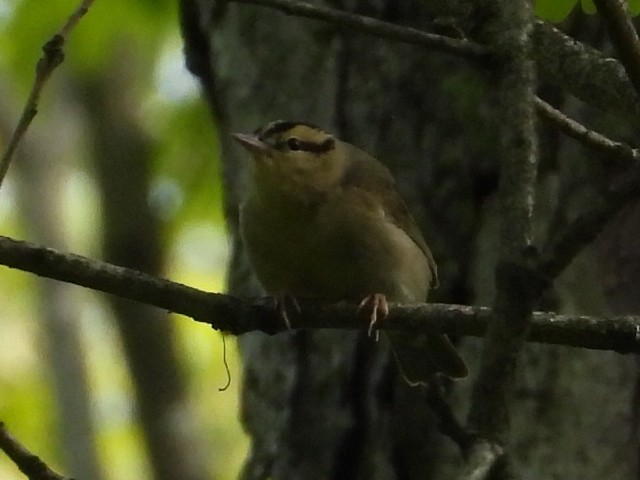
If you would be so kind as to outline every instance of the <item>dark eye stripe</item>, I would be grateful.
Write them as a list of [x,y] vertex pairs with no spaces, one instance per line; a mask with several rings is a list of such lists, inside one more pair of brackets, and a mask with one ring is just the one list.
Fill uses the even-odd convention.
[[330,137],[321,143],[317,143],[313,142],[298,140],[297,143],[296,148],[291,148],[289,141],[290,139],[281,141],[275,144],[274,147],[275,149],[282,150],[288,149],[294,151],[302,151],[314,153],[324,153],[334,148],[335,143],[334,139]]
[[334,138],[329,137],[325,141],[321,143],[305,142],[304,141],[300,142],[300,149],[303,150],[315,153],[323,153],[328,151],[334,148],[335,142]]

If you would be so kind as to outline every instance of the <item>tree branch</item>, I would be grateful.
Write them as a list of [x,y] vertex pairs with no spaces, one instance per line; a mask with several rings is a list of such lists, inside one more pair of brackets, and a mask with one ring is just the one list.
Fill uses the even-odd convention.
[[36,114],[42,89],[53,72],[64,60],[64,53],[63,48],[69,34],[79,21],[87,12],[94,0],[82,0],[81,4],[69,17],[60,31],[51,38],[43,47],[44,54],[37,63],[35,79],[32,88],[18,124],[9,141],[5,152],[0,160],[0,188],[6,176],[14,153],[17,147]]
[[429,386],[426,390],[426,397],[427,403],[438,419],[438,429],[443,435],[447,436],[458,445],[461,452],[465,456],[475,441],[475,436],[466,430],[454,413],[449,403],[444,397],[443,393],[444,387],[437,377]]
[[567,135],[596,150],[613,157],[617,163],[629,167],[608,189],[598,203],[589,205],[589,210],[584,212],[570,223],[553,238],[549,240],[542,250],[536,268],[540,276],[551,280],[563,271],[581,250],[591,243],[613,217],[634,199],[640,196],[640,150],[633,148],[625,143],[613,141],[600,133],[590,130],[537,97],[535,101],[538,112],[554,124]]
[[[526,338],[531,320],[534,303],[541,292],[537,280],[527,273],[530,262],[528,253],[532,239],[532,219],[537,163],[536,134],[534,124],[534,66],[531,56],[532,11],[528,0],[503,0],[498,2],[486,1],[485,7],[493,6],[495,15],[487,25],[487,29],[493,36],[492,41],[496,51],[501,53],[500,75],[495,82],[495,88],[500,94],[497,113],[500,126],[501,164],[498,195],[500,204],[500,257],[496,270],[496,293],[492,318],[486,336],[479,373],[474,383],[469,421],[472,430],[477,431],[480,443],[485,440],[502,444],[509,432],[510,402],[518,355]],[[476,466],[470,464],[471,471]]]
[[534,54],[539,76],[549,83],[568,92],[604,112],[611,112],[637,124],[640,117],[640,101],[621,63],[592,47],[577,41],[546,22],[539,20],[534,20]]
[[[232,296],[206,292],[177,283],[118,266],[0,236],[0,264],[52,279],[70,283],[161,308],[190,317],[199,322],[206,323],[216,329],[236,335],[257,331],[273,334],[287,330],[273,309],[272,299],[240,299]],[[602,350],[612,350],[621,353],[640,353],[640,316],[614,317],[596,317],[561,315],[551,312],[536,312],[528,339],[535,342]],[[392,305],[389,317],[380,325],[381,329],[394,329],[418,333],[439,332],[461,336],[483,336],[492,313],[490,308],[445,304],[418,304],[414,305]],[[364,329],[356,305],[344,303],[331,305],[325,303],[300,300],[301,313],[289,312],[294,328]]]
[[58,474],[52,470],[37,456],[28,451],[23,445],[8,432],[4,424],[0,421],[0,449],[18,466],[19,470],[27,476],[31,480],[69,480],[71,479]]
[[640,94],[640,41],[637,33],[625,6],[625,2],[621,0],[593,0],[599,13],[605,21],[609,35],[631,82],[635,88],[636,94]]
[[535,105],[539,114],[552,123],[562,132],[586,146],[600,152],[614,157],[616,162],[622,164],[629,166],[636,164],[640,164],[640,150],[636,149],[625,143],[614,141],[603,135],[595,131],[589,129],[580,123],[572,119],[543,100],[536,96],[535,101]]
[[498,192],[500,215],[499,245],[500,255],[495,271],[496,292],[493,304],[493,314],[483,346],[480,368],[473,385],[467,428],[478,436],[469,451],[469,457],[461,477],[467,479],[484,479],[500,459],[510,432],[511,406],[518,358],[526,340],[532,321],[533,307],[542,292],[541,283],[530,273],[533,205],[538,160],[536,138],[534,104],[535,74],[531,40],[533,13],[529,0],[486,0],[480,4],[495,14],[487,23],[485,31],[500,59],[494,86],[499,95],[497,113],[499,126],[500,158],[500,182]]
[[453,38],[430,33],[409,27],[397,25],[370,17],[355,14],[299,1],[285,0],[231,0],[240,3],[261,5],[281,11],[287,14],[319,20],[341,27],[345,27],[359,32],[405,43],[423,46],[469,59],[476,60],[482,60],[489,53],[487,49],[480,45],[466,40]]
[[635,198],[640,196],[638,185],[640,181],[640,151],[624,143],[614,141],[599,133],[591,130],[560,112],[539,98],[536,98],[536,106],[539,113],[554,124],[567,135],[596,150],[613,157],[617,163],[629,167],[628,171],[622,173],[617,183],[611,185],[599,203],[590,205],[589,210],[584,212],[548,241],[542,250],[536,267],[540,276],[552,280],[564,270],[578,253],[592,242],[613,217]]
[[504,449],[500,446],[492,442],[480,440],[474,446],[468,459],[468,464],[472,467],[465,473],[464,480],[486,480],[489,476],[490,472],[494,469],[499,460],[505,455]]
[[636,167],[621,175],[617,182],[613,184],[596,204],[592,204],[588,211],[584,212],[577,218],[567,225],[565,229],[548,242],[542,250],[539,257],[536,268],[540,276],[551,279],[557,277],[571,262],[580,251],[595,240],[606,224],[629,203],[640,196],[640,167]]
[[[640,101],[633,88],[622,64],[616,60],[589,46],[577,41],[551,25],[541,20],[535,20],[533,27],[533,51],[539,73],[550,83],[569,91],[578,98],[597,107],[602,111],[623,114],[635,121],[640,117]],[[366,34],[434,49],[472,60],[482,60],[488,58],[490,50],[484,46],[470,41],[441,36],[359,15],[298,1],[284,0],[231,0],[240,3],[259,4],[282,11],[288,14],[303,17],[312,18],[344,27]],[[491,65],[491,62],[484,62],[484,66]]]

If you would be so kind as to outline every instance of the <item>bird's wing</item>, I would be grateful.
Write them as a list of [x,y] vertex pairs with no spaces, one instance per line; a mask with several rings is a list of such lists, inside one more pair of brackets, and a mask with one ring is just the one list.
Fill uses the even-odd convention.
[[397,190],[395,181],[389,170],[380,162],[365,152],[349,144],[343,142],[349,162],[342,179],[343,188],[357,188],[370,193],[372,197],[381,202],[381,206],[385,214],[389,216],[392,222],[404,231],[421,249],[428,261],[431,270],[433,285],[438,286],[437,266],[432,254],[416,222],[404,201]]

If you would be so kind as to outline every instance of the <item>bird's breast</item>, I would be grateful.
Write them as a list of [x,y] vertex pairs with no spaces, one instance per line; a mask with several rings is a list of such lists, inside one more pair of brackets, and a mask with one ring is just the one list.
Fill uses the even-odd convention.
[[276,204],[274,200],[265,201],[261,198],[250,195],[242,206],[240,213],[240,221],[241,235],[250,261],[260,281],[267,292],[272,293],[288,292],[294,294],[301,294],[301,290],[305,289],[305,280],[307,269],[307,260],[313,253],[313,246],[310,238],[313,234],[315,214],[312,209],[299,202],[288,201]]
[[345,195],[336,195],[310,209],[290,204],[288,208],[271,208],[255,199],[248,199],[241,210],[241,231],[250,260],[260,281],[268,292],[275,293],[285,291],[297,296],[357,300],[372,293],[384,293],[391,301],[420,302],[425,300],[431,280],[429,266],[424,254],[410,237],[379,209]]

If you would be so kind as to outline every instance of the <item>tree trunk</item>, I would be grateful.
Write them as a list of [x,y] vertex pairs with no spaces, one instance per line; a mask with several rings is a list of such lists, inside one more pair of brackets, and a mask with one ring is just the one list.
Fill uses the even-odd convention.
[[[336,29],[324,23],[284,15],[264,7],[207,0],[181,0],[182,25],[189,69],[200,78],[220,135],[226,185],[226,213],[235,248],[228,284],[232,294],[255,295],[259,290],[242,251],[237,229],[237,212],[243,186],[243,151],[230,143],[230,132],[247,132],[278,118],[311,121],[374,154],[393,171],[436,256],[443,285],[431,295],[431,301],[489,304],[492,298],[497,239],[495,192],[497,186],[495,97],[489,82],[473,66],[431,51]],[[429,406],[436,385],[426,392],[403,385],[383,346],[372,343],[364,334],[327,331],[299,331],[271,337],[260,334],[245,335],[240,341],[245,371],[242,418],[253,444],[242,478],[304,479],[351,478],[385,479],[450,478],[464,460],[454,444],[438,432],[439,414]],[[613,354],[527,344],[517,377],[511,448],[516,465],[525,477],[580,476],[591,478],[628,478],[636,468],[631,455],[635,448],[629,402],[634,383],[634,360]],[[433,12],[427,12],[420,2],[360,2],[327,2],[328,4],[403,25],[430,30]],[[585,253],[560,280],[557,307],[585,313],[579,300],[585,290],[598,292],[597,278],[591,257]],[[466,415],[470,386],[477,369],[479,342],[465,339],[461,348],[472,369],[472,379],[442,386],[458,417]],[[553,173],[541,178],[539,223],[545,225],[556,202],[558,173],[552,165]],[[455,6],[470,7],[471,2],[455,2]]]
[[[138,125],[136,112],[132,107],[138,104],[128,96],[136,91],[141,76],[145,71],[144,62],[130,44],[111,57],[110,75],[97,82],[80,85],[86,92],[85,98],[89,101],[88,113],[95,149],[97,179],[103,199],[104,239],[104,254],[107,261],[153,274],[161,274],[163,266],[160,223],[151,210],[148,200],[148,196],[152,175],[152,146],[143,129]],[[154,480],[198,480],[208,478],[204,453],[200,448],[197,425],[189,409],[185,376],[176,351],[173,326],[165,313],[151,307],[109,296],[136,393],[137,408]]]
[[[42,360],[47,363],[57,407],[57,428],[65,471],[72,477],[99,480],[104,476],[98,457],[95,418],[91,407],[93,402],[89,384],[85,352],[82,347],[78,290],[68,284],[37,278],[35,282],[36,300],[39,320],[42,324]],[[73,250],[65,233],[66,212],[62,209],[60,198],[69,165],[56,159],[64,158],[63,149],[69,145],[64,145],[57,151],[58,145],[50,130],[45,128],[46,134],[32,132],[23,143],[21,154],[15,166],[20,188],[20,200],[29,239],[62,250]]]

